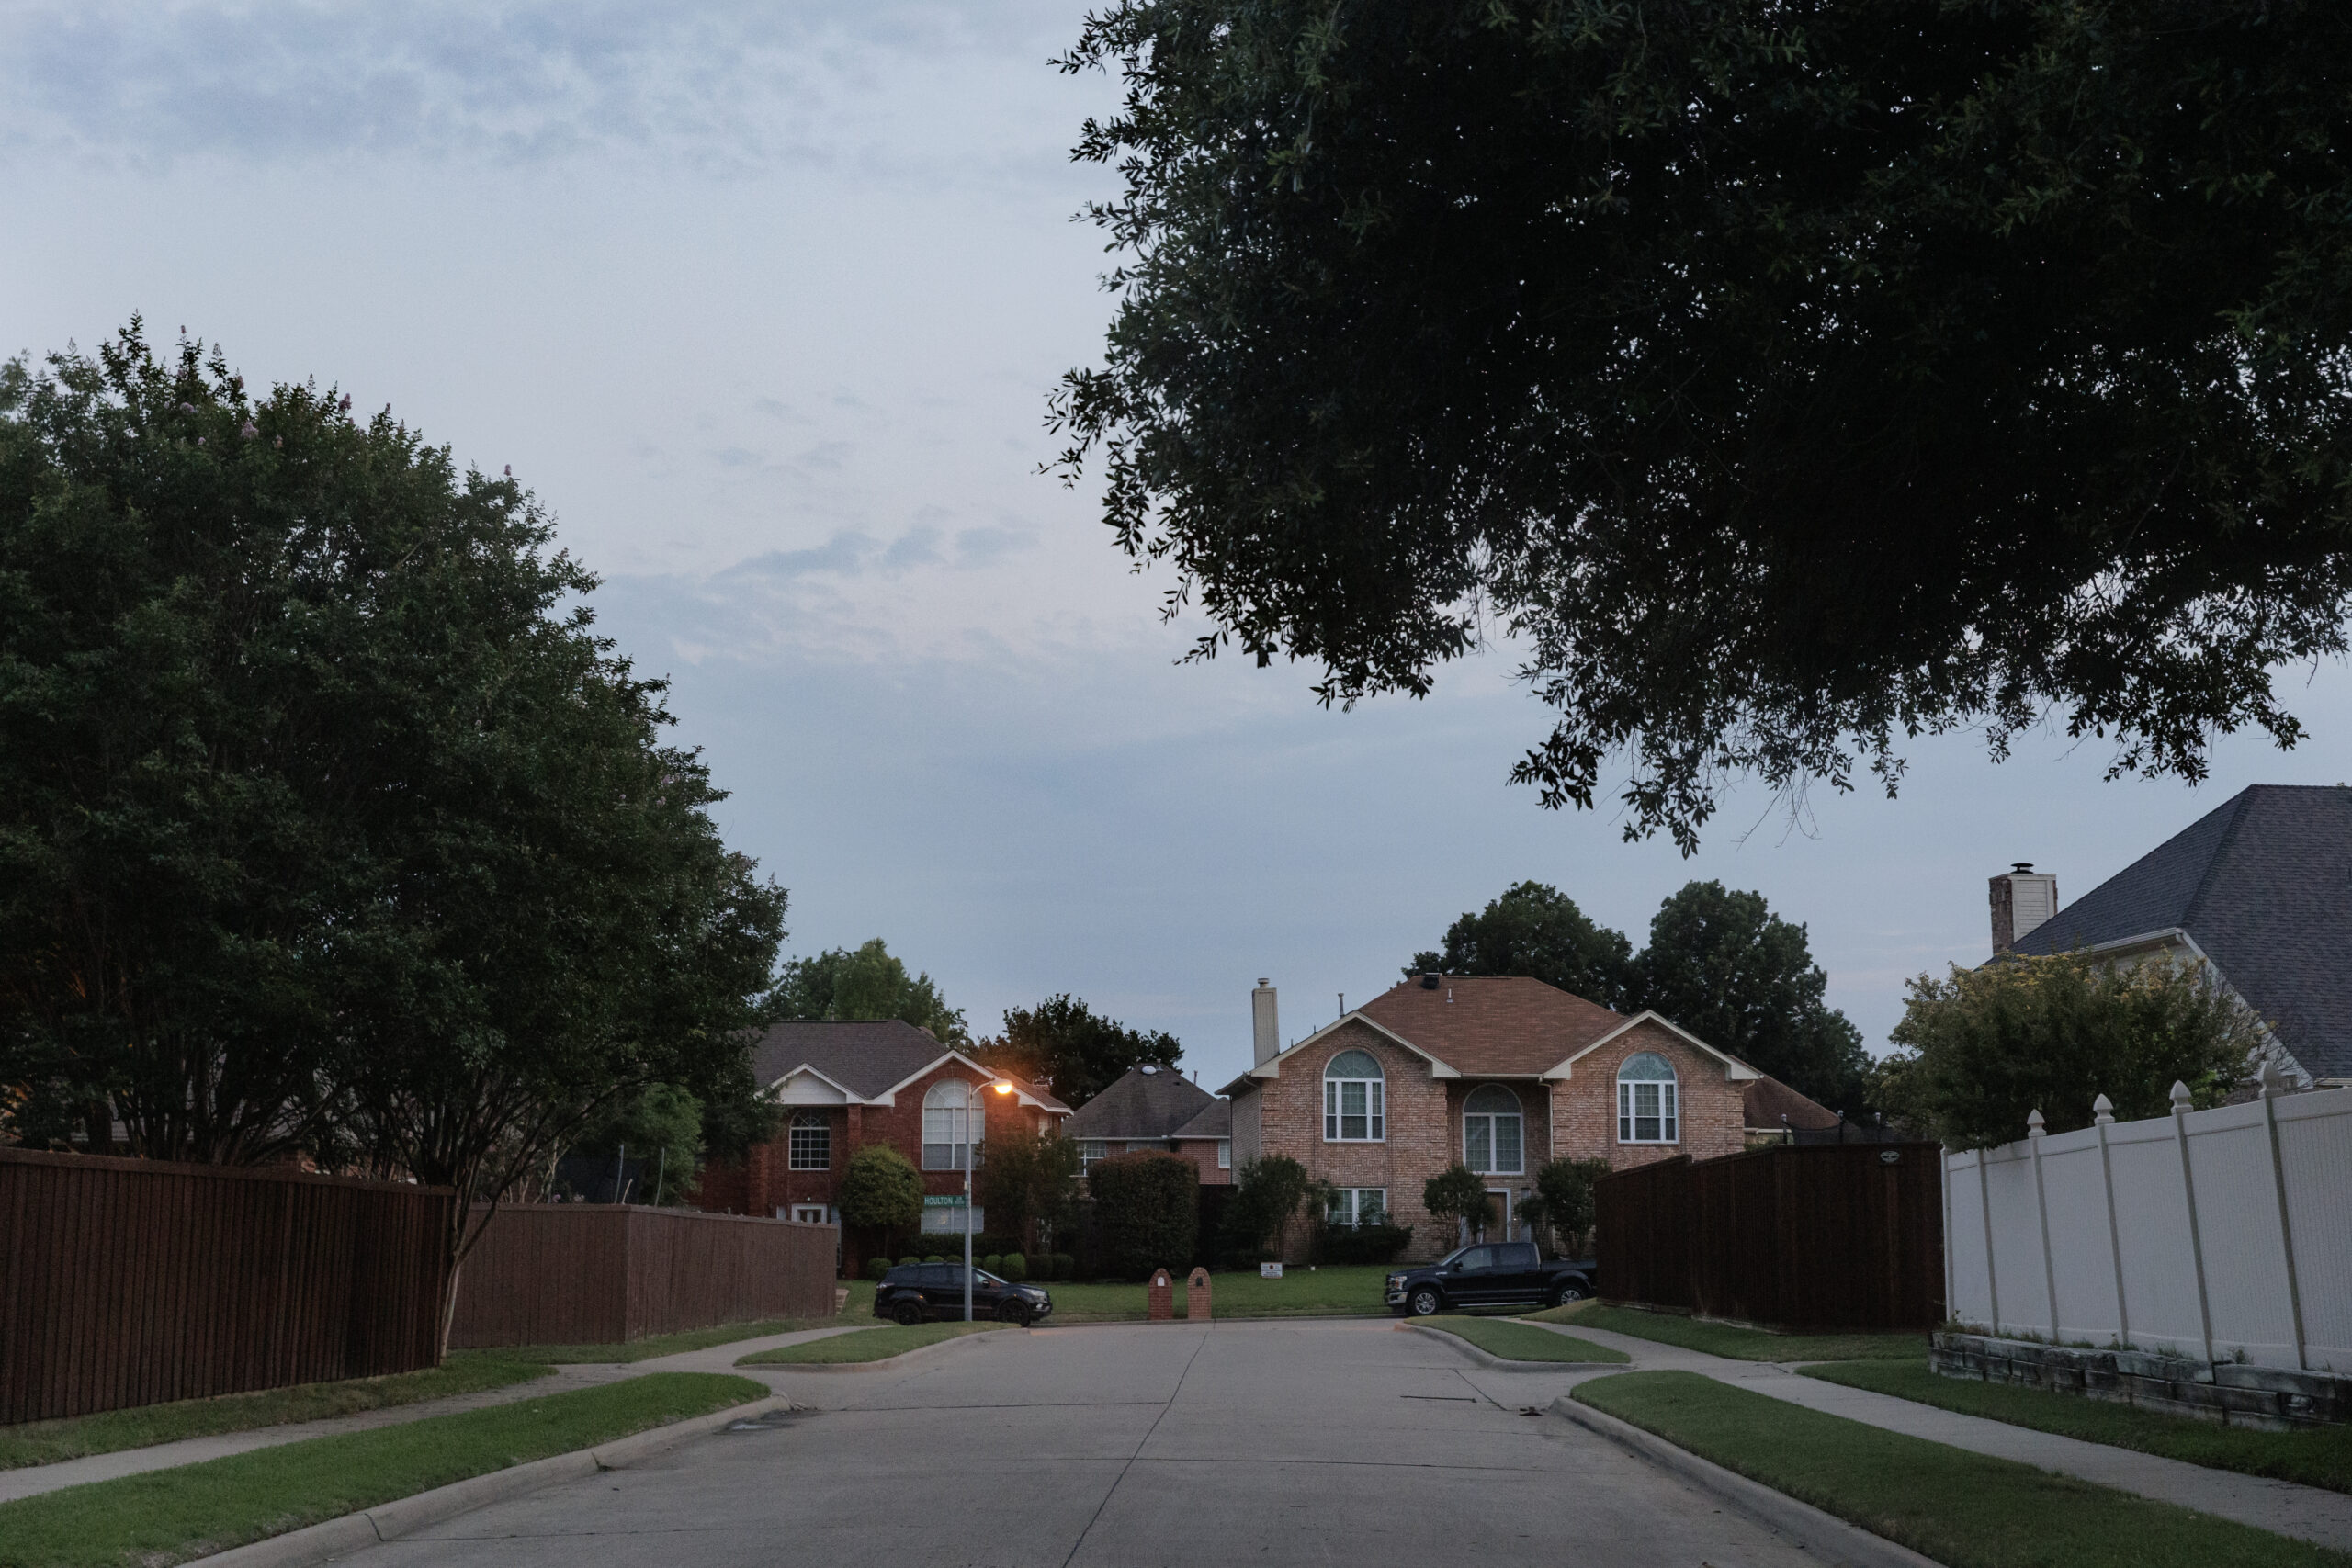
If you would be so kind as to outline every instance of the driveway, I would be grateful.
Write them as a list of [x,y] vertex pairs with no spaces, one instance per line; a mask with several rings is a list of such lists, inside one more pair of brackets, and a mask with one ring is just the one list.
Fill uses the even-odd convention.
[[589,1568],[885,1564],[923,1568],[1331,1562],[1352,1568],[1469,1563],[1788,1568],[1823,1559],[1603,1439],[1539,1411],[1578,1377],[1481,1370],[1433,1338],[1377,1322],[1080,1327],[988,1334],[899,1371],[819,1374],[766,1370],[772,1386],[813,1408],[761,1429],[701,1438],[642,1464],[495,1505],[357,1556],[369,1568]]

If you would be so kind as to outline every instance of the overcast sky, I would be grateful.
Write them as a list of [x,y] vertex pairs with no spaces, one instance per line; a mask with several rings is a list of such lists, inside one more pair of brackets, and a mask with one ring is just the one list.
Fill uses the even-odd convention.
[[1777,912],[1808,925],[1834,998],[1882,1050],[1907,976],[1987,952],[1986,877],[2021,858],[2055,871],[2068,902],[2247,783],[2352,779],[2342,669],[2281,674],[2312,736],[2292,754],[2244,737],[2222,743],[2208,784],[2101,782],[2110,749],[2042,735],[1995,767],[1972,736],[1917,745],[1904,797],[1820,798],[1796,821],[1758,789],[1735,796],[1690,862],[1666,842],[1624,845],[1612,813],[1548,814],[1504,775],[1549,725],[1500,650],[1444,671],[1432,698],[1320,710],[1307,667],[1177,666],[1200,622],[1159,619],[1165,574],[1131,574],[1081,491],[1042,477],[1045,396],[1061,371],[1094,358],[1108,312],[1098,236],[1069,219],[1105,177],[1067,159],[1080,119],[1112,104],[1114,84],[1052,70],[1083,14],[1080,4],[103,4],[15,3],[0,13],[0,354],[93,344],[132,314],[220,343],[248,378],[333,381],[487,469],[509,464],[560,519],[562,543],[603,574],[602,625],[644,669],[671,676],[681,739],[703,748],[723,788],[727,833],[791,889],[792,952],[884,939],[989,1031],[1005,1009],[1067,989],[1125,1021],[1174,1031],[1206,1084],[1247,1063],[1250,986],[1272,976],[1293,1036],[1384,987],[1458,915],[1522,877],[1552,882],[1639,942],[1657,902],[1694,875],[1764,891]]

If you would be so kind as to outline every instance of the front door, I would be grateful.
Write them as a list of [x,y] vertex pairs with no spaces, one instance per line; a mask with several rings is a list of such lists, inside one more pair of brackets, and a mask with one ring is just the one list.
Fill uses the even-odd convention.
[[1490,1242],[1510,1241],[1511,1235],[1511,1201],[1509,1190],[1488,1190],[1486,1194],[1487,1211],[1483,1221],[1480,1239]]

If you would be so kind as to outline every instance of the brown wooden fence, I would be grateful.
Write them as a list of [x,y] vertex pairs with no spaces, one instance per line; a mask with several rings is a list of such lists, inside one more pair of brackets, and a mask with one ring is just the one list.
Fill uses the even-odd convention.
[[0,1425],[306,1382],[401,1371],[435,1364],[445,1228],[456,1199],[447,1189],[315,1176],[281,1168],[242,1168],[0,1149]]
[[681,1209],[591,1204],[532,1204],[502,1208],[461,1266],[451,1337],[452,1348],[611,1342],[758,1317],[828,1315],[832,1313],[839,1227]]
[[1932,1144],[1776,1146],[1701,1162],[1679,1157],[1611,1175],[1596,1183],[1599,1292],[1604,1299],[1688,1310],[1710,1316],[1802,1328],[1928,1329],[1944,1317],[1939,1149]]

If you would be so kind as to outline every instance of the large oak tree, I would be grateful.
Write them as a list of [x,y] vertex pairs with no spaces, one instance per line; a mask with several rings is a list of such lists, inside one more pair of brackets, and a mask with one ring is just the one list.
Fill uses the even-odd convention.
[[1977,725],[1997,753],[2036,722],[2110,739],[2114,769],[2199,776],[2214,732],[2252,725],[2291,745],[2300,727],[2271,694],[2274,668],[2345,649],[2352,355],[2352,195],[2344,146],[2352,12],[2322,0],[1121,0],[1091,18],[1065,66],[1120,72],[1124,108],[1085,129],[1077,155],[1115,168],[1124,190],[1091,211],[1121,255],[1106,360],[1069,377],[1052,412],[1072,436],[1064,471],[1104,465],[1106,518],[1125,551],[1173,566],[1170,609],[1196,601],[1211,623],[1197,647],[1319,663],[1326,700],[1428,688],[1436,667],[1507,631],[1557,724],[1515,771],[1550,803],[1591,806],[1622,758],[1628,835],[1670,831],[1688,850],[1728,779],[1898,783],[1906,736]]

